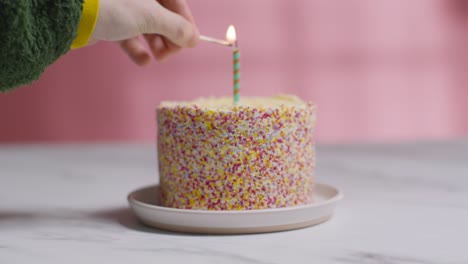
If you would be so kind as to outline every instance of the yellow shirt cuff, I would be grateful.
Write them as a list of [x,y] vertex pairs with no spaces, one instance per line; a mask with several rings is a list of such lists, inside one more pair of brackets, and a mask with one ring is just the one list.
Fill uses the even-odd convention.
[[87,44],[94,30],[97,21],[99,10],[99,0],[84,0],[81,18],[78,29],[77,34],[71,46],[71,49],[75,49],[83,47]]

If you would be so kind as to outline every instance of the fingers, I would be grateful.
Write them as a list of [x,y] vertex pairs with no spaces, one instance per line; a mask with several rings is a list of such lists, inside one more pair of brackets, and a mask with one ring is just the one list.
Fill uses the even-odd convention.
[[159,35],[150,34],[152,35],[145,35],[145,37],[147,41],[152,53],[154,57],[157,61],[162,62],[166,60],[168,56],[178,52],[182,49],[181,48],[174,44],[169,42],[161,36]]
[[186,1],[184,0],[160,0],[161,5],[170,10],[180,15],[186,19],[194,24],[195,24],[195,22],[193,16],[189,7]]
[[[162,6],[158,5],[160,7],[155,9],[151,16],[150,20],[144,28],[142,33],[149,34],[158,34],[162,35],[168,39],[173,43],[178,46],[184,48],[195,47],[198,42],[199,37],[199,33],[197,29],[193,23],[186,19],[182,16]],[[170,4],[171,8],[180,8],[177,10],[185,10],[180,5],[172,6],[175,4]],[[185,14],[188,14],[187,11],[184,11]],[[177,2],[177,1],[171,0]]]
[[[140,28],[141,33],[143,33],[153,56],[157,61],[161,62],[167,59],[167,57],[180,51],[182,48],[193,47],[198,43],[199,37],[199,33],[190,10],[185,0],[158,0],[149,5],[146,10],[144,22]],[[120,42],[122,47],[132,60],[139,65],[146,65],[150,63],[149,53],[138,38],[134,38]]]
[[[182,48],[176,45],[169,40],[165,38],[162,38],[162,39],[164,43],[167,48],[168,51],[166,57],[170,55],[172,55],[178,53]],[[164,58],[165,60],[165,57]]]
[[[166,8],[171,11],[180,15],[184,18],[186,19],[194,25],[196,30],[197,30],[197,35],[196,40],[198,43],[198,38],[199,34],[198,30],[195,25],[195,21],[192,14],[190,9],[186,1],[184,0],[160,0],[160,3]],[[166,38],[163,38],[165,44],[168,48],[170,50],[169,54],[173,54],[178,52],[180,49],[179,47]]]
[[122,48],[127,54],[137,65],[142,66],[148,65],[151,61],[151,59],[150,55],[145,47],[141,41],[138,37],[128,39],[120,42],[120,45]]

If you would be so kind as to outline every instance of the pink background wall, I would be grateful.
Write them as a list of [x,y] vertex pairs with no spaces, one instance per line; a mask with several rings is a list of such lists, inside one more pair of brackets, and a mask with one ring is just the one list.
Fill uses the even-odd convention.
[[[438,1],[434,0],[349,0],[345,1],[331,0],[316,1],[306,0],[285,1],[280,0],[233,1],[221,0],[190,1],[201,32],[206,35],[223,37],[227,26],[232,23],[237,29],[241,51],[241,96],[290,92],[319,103],[318,138],[320,142],[384,141],[456,137],[468,134],[468,55],[468,9],[465,0]],[[113,43],[103,43],[93,47],[71,52],[50,68],[39,82],[6,95],[0,95],[0,142],[63,141],[152,141],[155,137],[155,108],[159,101],[169,99],[191,99],[198,96],[231,95],[231,55],[228,49],[203,42],[195,49],[187,50],[163,64],[144,68],[136,67]]]

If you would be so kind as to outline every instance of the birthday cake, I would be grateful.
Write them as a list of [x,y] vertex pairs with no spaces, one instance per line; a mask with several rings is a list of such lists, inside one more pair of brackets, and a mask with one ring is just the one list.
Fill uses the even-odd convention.
[[280,208],[312,203],[315,166],[315,140],[314,132],[316,117],[315,104],[306,102],[293,95],[281,95],[272,97],[245,97],[234,107],[231,98],[203,98],[188,102],[162,102],[157,109],[158,133],[158,155],[160,182],[160,200],[162,205],[170,208],[212,210],[242,210]]

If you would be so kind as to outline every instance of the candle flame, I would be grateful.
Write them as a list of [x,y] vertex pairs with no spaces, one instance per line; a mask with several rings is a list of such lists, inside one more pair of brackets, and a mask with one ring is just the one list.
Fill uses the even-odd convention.
[[234,26],[232,25],[230,25],[226,33],[226,37],[227,41],[231,43],[232,44],[234,44],[236,41],[237,40],[236,35],[236,31]]

